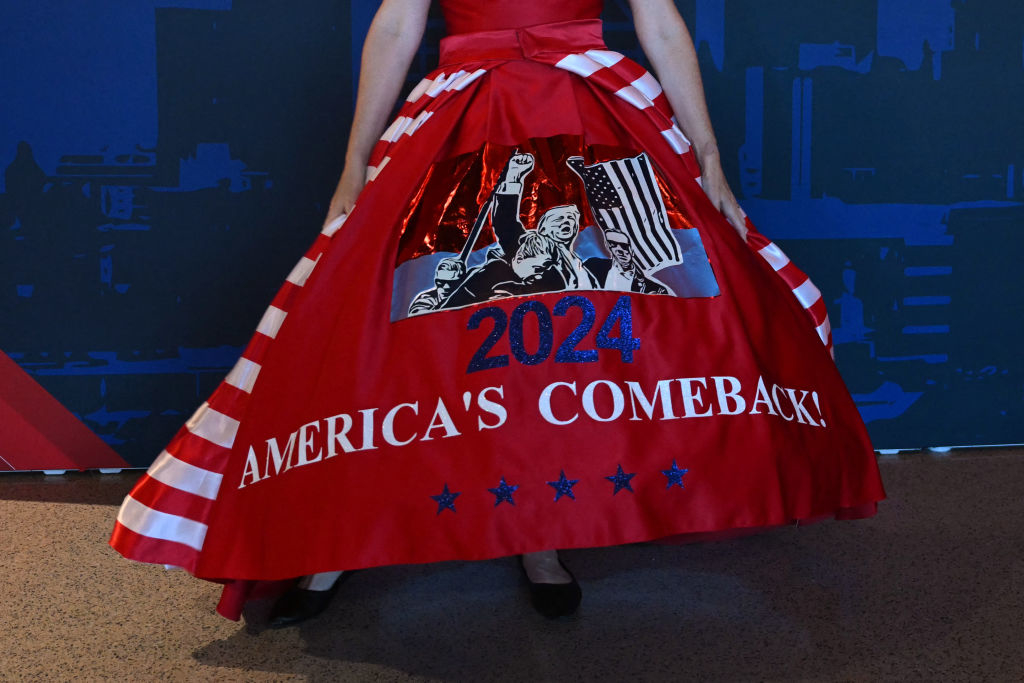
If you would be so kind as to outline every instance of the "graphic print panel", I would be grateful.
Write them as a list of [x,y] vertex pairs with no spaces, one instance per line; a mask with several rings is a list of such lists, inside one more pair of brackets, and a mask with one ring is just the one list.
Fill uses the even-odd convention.
[[685,297],[714,297],[720,292],[698,231],[663,189],[651,160],[643,152],[586,146],[576,137],[534,140],[515,149],[494,145],[435,165],[407,211],[394,276],[391,321],[463,307],[497,299],[561,291],[602,290]]

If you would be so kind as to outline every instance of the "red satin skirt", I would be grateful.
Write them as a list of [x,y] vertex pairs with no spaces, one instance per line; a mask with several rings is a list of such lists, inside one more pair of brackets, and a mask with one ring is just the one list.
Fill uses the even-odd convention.
[[255,584],[318,572],[402,563],[484,559],[546,549],[604,546],[678,536],[764,527],[822,517],[870,516],[884,495],[868,434],[831,358],[831,336],[822,295],[779,248],[752,227],[744,241],[701,190],[698,166],[656,80],[641,67],[606,48],[597,21],[576,21],[517,30],[458,35],[443,40],[440,67],[414,90],[372,154],[367,185],[348,219],[326,225],[272,302],[237,366],[174,438],[122,505],[110,544],[129,559],[180,566],[198,577],[227,583],[221,613],[234,618]]

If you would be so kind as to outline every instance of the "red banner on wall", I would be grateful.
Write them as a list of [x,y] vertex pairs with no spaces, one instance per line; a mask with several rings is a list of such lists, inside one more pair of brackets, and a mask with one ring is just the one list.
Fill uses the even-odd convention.
[[5,354],[0,350],[0,471],[53,470],[131,467],[123,459]]

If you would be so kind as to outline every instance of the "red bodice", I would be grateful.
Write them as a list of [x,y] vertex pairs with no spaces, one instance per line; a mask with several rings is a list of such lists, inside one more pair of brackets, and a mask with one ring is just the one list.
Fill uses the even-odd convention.
[[603,0],[441,0],[441,6],[446,21],[448,34],[452,35],[471,32],[518,28],[541,24],[581,19],[599,19],[603,6]]

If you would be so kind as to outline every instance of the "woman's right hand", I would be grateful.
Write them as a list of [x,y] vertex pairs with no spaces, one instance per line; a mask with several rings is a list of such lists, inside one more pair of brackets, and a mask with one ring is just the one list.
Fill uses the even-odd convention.
[[354,206],[357,198],[366,184],[366,165],[347,163],[335,192],[331,200],[329,208],[324,224],[329,224],[341,216],[349,214]]

